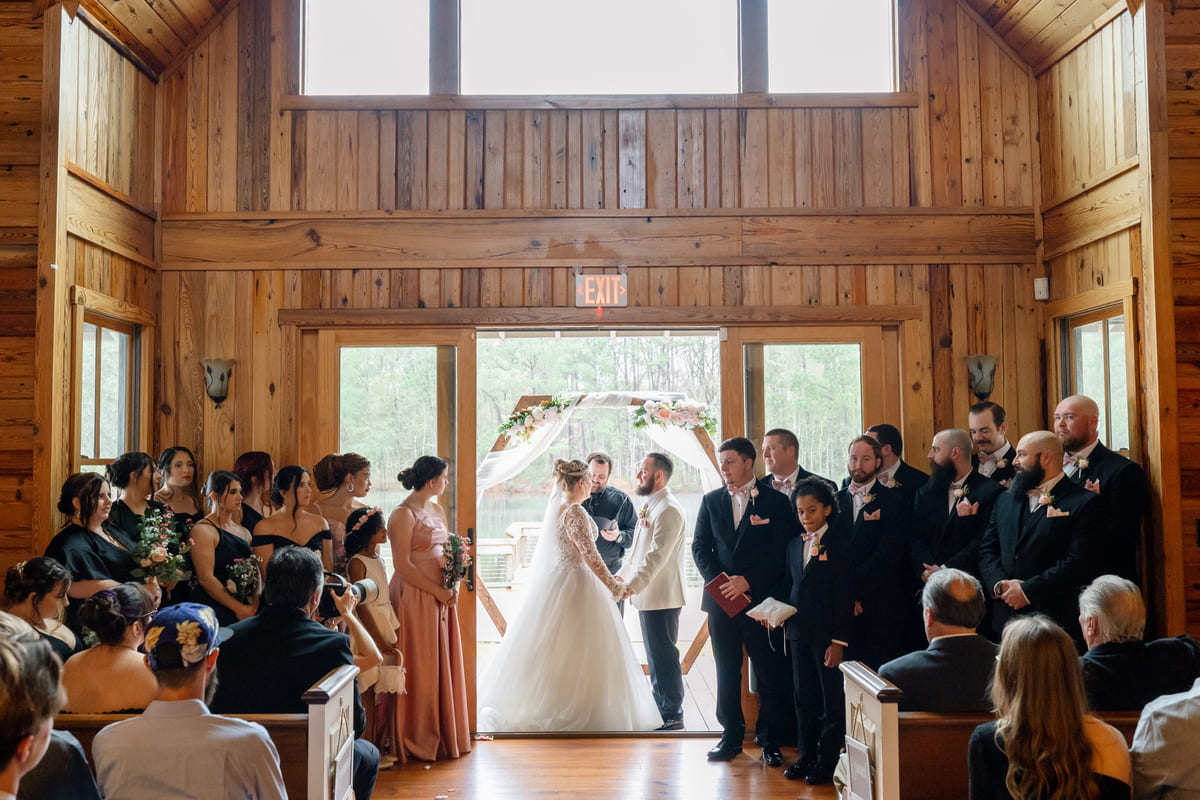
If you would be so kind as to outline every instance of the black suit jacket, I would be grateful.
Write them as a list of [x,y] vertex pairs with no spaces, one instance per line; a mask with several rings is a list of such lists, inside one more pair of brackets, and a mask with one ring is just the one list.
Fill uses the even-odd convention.
[[973,469],[964,480],[965,500],[980,505],[975,515],[959,516],[956,503],[954,508],[949,508],[947,492],[933,490],[928,483],[919,490],[914,503],[913,522],[914,568],[919,574],[924,563],[937,564],[962,570],[979,576],[978,550],[984,529],[989,521],[997,497],[1004,491],[1000,484],[979,474]]
[[[838,492],[839,516],[849,528],[852,563],[851,583],[854,588],[854,599],[862,604],[864,623],[874,623],[883,620],[893,620],[904,617],[913,605],[912,581],[907,558],[910,515],[908,505],[900,494],[876,481],[870,492],[873,499],[863,507],[858,519],[854,520],[853,499],[847,488]],[[879,514],[879,520],[868,520],[867,515]]]
[[[219,685],[212,705],[213,712],[225,714],[288,713],[307,713],[307,706],[302,699],[302,694],[333,669],[353,662],[349,637],[345,634],[333,631],[308,618],[301,610],[267,605],[256,616],[231,625],[233,636],[221,645],[218,660]],[[365,726],[365,714],[355,680],[355,737],[361,736]]]
[[1090,649],[1080,657],[1085,686],[1092,709],[1096,711],[1140,710],[1150,701],[1162,695],[1188,691],[1200,673],[1200,644],[1189,635],[1147,642],[1135,641],[1101,643]]
[[1148,488],[1142,467],[1098,442],[1089,457],[1087,467],[1075,471],[1071,478],[1077,484],[1084,487],[1089,480],[1099,480],[1099,495],[1105,506],[1107,536],[1101,542],[1101,562],[1098,566],[1102,573],[1115,574],[1140,583],[1140,574],[1138,556],[1140,549],[1142,521],[1148,502]]
[[[928,481],[928,474],[910,465],[901,459],[894,476],[895,482],[891,489],[902,496],[907,507],[911,508],[915,500],[917,491]],[[845,489],[849,486],[850,480],[848,476],[843,478],[841,488]]]
[[[783,494],[774,490],[764,491],[755,486],[757,496],[749,499],[739,526],[734,530],[732,500],[726,487],[704,494],[698,514],[692,548],[693,558],[705,582],[709,582],[722,572],[745,577],[750,586],[749,594],[752,607],[767,597],[786,598],[787,580],[786,554],[788,543],[798,534],[799,526],[788,500]],[[708,593],[703,593],[702,609],[707,612],[724,613]],[[751,516],[766,520],[763,524],[752,524]]]
[[854,599],[851,584],[852,567],[848,526],[845,517],[839,514],[821,537],[821,553],[804,564],[804,552],[811,546],[799,535],[789,543],[787,550],[787,602],[799,611],[785,622],[785,634],[788,639],[826,647],[835,639],[845,643],[850,643]]
[[[837,485],[832,481],[824,477],[808,471],[799,465],[795,483],[810,478],[817,478],[827,483],[835,493],[837,489]],[[774,490],[773,481],[773,477],[769,472],[761,478],[759,478],[757,482],[760,489],[767,489]]]
[[883,664],[879,671],[880,676],[898,686],[904,693],[899,705],[901,711],[945,712],[988,712],[992,708],[989,693],[998,647],[982,635],[940,637],[931,642],[927,649],[910,653]]
[[[1064,476],[1051,488],[1052,504],[1028,512],[1028,497],[1007,490],[996,499],[993,512],[980,545],[980,566],[985,592],[990,596],[999,580],[1022,579],[1022,589],[1031,604],[1017,613],[1000,599],[993,600],[994,628],[998,632],[1013,615],[1042,612],[1051,617],[1078,641],[1080,636],[1077,601],[1079,590],[1097,575],[1097,541],[1103,530],[1103,504],[1096,495],[1083,489]],[[1049,507],[1065,512],[1065,516],[1049,516]]]

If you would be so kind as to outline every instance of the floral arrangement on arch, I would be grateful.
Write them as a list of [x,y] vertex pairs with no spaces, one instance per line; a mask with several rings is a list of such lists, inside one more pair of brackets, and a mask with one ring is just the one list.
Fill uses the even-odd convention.
[[526,443],[539,428],[546,424],[557,420],[560,414],[579,400],[581,396],[576,394],[560,394],[549,400],[515,411],[498,428],[498,433],[511,439],[516,438]]
[[710,434],[715,434],[717,429],[717,421],[706,403],[697,403],[691,400],[675,401],[660,401],[648,400],[639,408],[632,410],[634,419],[633,424],[635,428],[645,428],[652,424],[665,428],[673,426],[688,429],[703,428]]

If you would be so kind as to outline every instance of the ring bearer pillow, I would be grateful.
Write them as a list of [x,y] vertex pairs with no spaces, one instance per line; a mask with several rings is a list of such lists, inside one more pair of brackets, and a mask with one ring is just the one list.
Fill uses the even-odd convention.
[[745,613],[751,618],[765,623],[771,628],[776,628],[780,626],[789,618],[798,612],[796,608],[773,598],[769,597]]

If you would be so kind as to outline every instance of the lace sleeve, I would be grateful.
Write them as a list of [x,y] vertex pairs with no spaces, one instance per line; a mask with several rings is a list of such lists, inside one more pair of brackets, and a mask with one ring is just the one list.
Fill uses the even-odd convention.
[[564,525],[567,535],[578,550],[585,565],[599,578],[615,597],[620,593],[622,586],[607,569],[594,543],[595,526],[587,512],[579,505],[571,505],[564,516]]

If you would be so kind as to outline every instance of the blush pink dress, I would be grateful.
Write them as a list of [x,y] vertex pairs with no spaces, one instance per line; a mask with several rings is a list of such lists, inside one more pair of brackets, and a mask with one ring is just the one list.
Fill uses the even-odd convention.
[[[457,609],[439,604],[434,596],[414,585],[408,585],[397,571],[390,584],[390,596],[400,621],[400,649],[404,657],[407,693],[398,697],[399,711],[396,717],[398,756],[402,761],[410,757],[426,761],[458,757],[471,750],[467,696]],[[443,545],[448,541],[449,533],[440,517],[408,506],[414,515],[410,560],[425,577],[438,584],[442,584]]]

